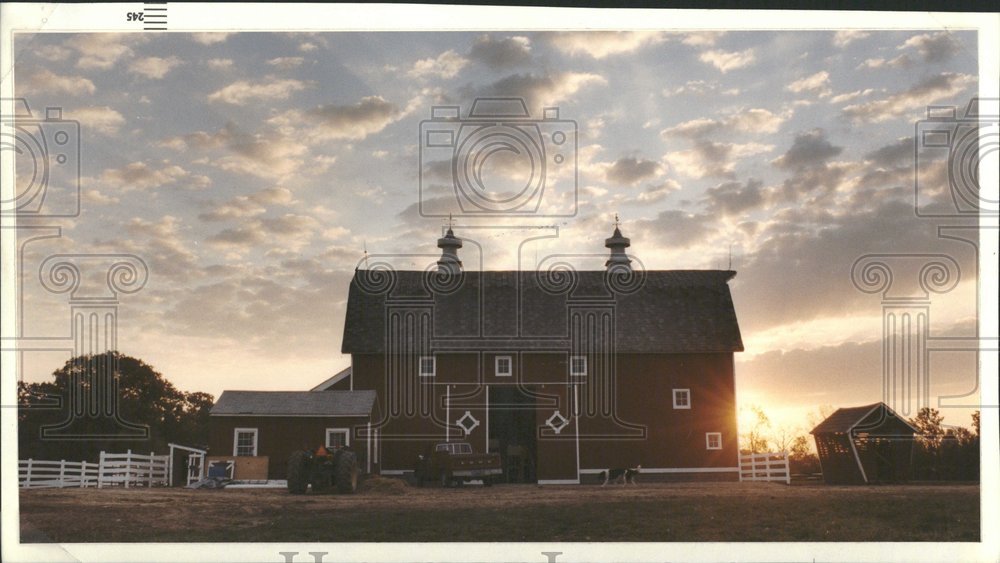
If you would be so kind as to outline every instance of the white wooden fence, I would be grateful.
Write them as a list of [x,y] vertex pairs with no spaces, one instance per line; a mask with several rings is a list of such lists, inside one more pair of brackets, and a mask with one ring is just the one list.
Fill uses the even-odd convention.
[[788,452],[768,452],[770,453],[741,454],[739,458],[740,466],[740,481],[770,481],[790,483],[790,474]]
[[19,460],[19,486],[25,488],[48,487],[53,488],[123,486],[127,488],[138,486],[148,487],[168,484],[169,476],[168,472],[169,456],[135,454],[130,451],[123,454],[101,452],[99,463],[35,460]]

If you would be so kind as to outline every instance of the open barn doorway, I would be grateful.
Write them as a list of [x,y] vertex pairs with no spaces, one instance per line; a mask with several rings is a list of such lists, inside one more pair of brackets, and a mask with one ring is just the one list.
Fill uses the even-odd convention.
[[537,481],[536,472],[537,450],[535,398],[514,385],[489,386],[489,448],[491,452],[499,453],[503,461],[504,481],[511,483],[533,483]]

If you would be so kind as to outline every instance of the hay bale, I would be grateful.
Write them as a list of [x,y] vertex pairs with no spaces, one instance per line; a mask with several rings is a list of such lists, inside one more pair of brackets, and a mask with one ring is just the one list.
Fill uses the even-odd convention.
[[373,475],[368,477],[360,484],[359,491],[366,494],[391,495],[401,495],[406,493],[409,487],[405,481],[401,479]]

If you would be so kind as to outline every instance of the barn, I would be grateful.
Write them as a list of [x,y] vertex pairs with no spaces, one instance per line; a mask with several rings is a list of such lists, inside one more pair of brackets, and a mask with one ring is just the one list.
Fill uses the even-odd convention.
[[371,449],[373,445],[370,439],[358,442],[354,439],[378,417],[375,391],[242,391],[225,390],[210,411],[208,467],[217,462],[233,464],[233,478],[241,480],[285,479],[289,456],[295,451],[306,448],[350,446],[357,453],[361,469],[370,471]]
[[744,350],[728,283],[736,274],[727,270],[680,270],[646,271],[635,267],[625,249],[631,244],[617,226],[604,245],[611,251],[603,269],[588,271],[561,269],[542,271],[464,271],[459,254],[463,244],[450,227],[438,243],[441,258],[416,271],[358,268],[350,284],[342,349],[352,360],[346,388],[373,391],[383,409],[358,438],[377,443],[373,467],[383,475],[402,475],[412,471],[416,458],[432,443],[453,440],[469,441],[475,450],[501,453],[509,481],[565,484],[586,482],[607,468],[642,466],[643,478],[738,479],[738,461],[734,353]]
[[815,440],[825,482],[829,484],[862,484],[882,482],[901,482],[909,480],[914,436],[918,431],[883,402],[862,406],[839,409],[810,431]]

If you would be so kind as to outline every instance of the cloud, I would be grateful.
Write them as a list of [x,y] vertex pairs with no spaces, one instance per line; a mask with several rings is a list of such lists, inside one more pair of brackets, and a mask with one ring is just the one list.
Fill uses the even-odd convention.
[[786,86],[786,89],[797,94],[805,93],[821,97],[828,97],[831,93],[829,75],[828,71],[821,71],[793,82]]
[[260,215],[266,212],[269,206],[285,206],[292,202],[293,197],[291,191],[285,188],[273,187],[250,194],[238,196],[215,206],[209,211],[198,215],[199,219],[210,222],[234,219],[243,219]]
[[654,177],[660,173],[661,168],[660,164],[654,161],[638,159],[631,157],[617,159],[606,171],[606,179],[610,182],[622,185],[634,185],[639,182],[648,178]]
[[857,66],[857,70],[866,69],[899,68],[905,68],[911,66],[913,63],[912,59],[905,53],[892,59],[876,58],[867,59]]
[[71,36],[64,44],[74,49],[80,56],[75,66],[82,69],[93,69],[106,70],[111,68],[122,58],[134,54],[130,46],[143,43],[150,39],[140,34],[126,33],[79,33]]
[[314,51],[319,48],[315,43],[309,42],[304,42],[299,45],[298,49],[302,52],[310,52]]
[[718,39],[724,36],[727,32],[719,31],[703,31],[701,32],[678,32],[685,35],[681,42],[686,45],[693,46],[714,46]]
[[674,136],[695,139],[701,139],[715,133],[735,131],[747,133],[773,133],[779,130],[780,126],[791,116],[790,112],[777,114],[762,108],[742,109],[721,119],[707,118],[697,118],[665,129],[660,132],[662,137]]
[[635,198],[639,202],[647,204],[656,202],[661,200],[671,193],[678,191],[682,188],[679,183],[672,179],[668,179],[662,183],[657,185],[652,185],[640,192]]
[[726,182],[706,190],[703,202],[709,215],[738,216],[761,206],[765,201],[763,185],[759,180],[750,179],[746,183],[734,182]]
[[120,168],[111,168],[104,170],[98,178],[81,178],[82,185],[93,185],[113,188],[121,192],[155,189],[165,185],[183,182],[185,187],[199,189],[207,187],[212,181],[204,176],[193,175],[179,166],[163,160],[156,168],[151,167],[144,162],[134,162]]
[[19,95],[39,93],[62,94],[76,95],[81,94],[94,94],[96,90],[94,83],[90,80],[81,76],[60,76],[46,69],[34,69],[26,74],[23,78],[19,76],[19,80],[17,84]]
[[416,78],[441,78],[443,79],[452,78],[458,74],[460,70],[468,64],[468,60],[457,53],[453,50],[449,50],[442,53],[437,57],[418,60],[407,74],[411,77]]
[[180,151],[194,150],[205,152],[224,148],[229,154],[221,157],[205,158],[204,162],[228,171],[252,175],[267,179],[282,179],[303,171],[304,157],[308,152],[308,148],[300,138],[286,135],[275,131],[253,134],[243,132],[231,123],[213,133],[201,131],[186,135],[164,139],[158,145]]
[[587,73],[564,72],[560,73],[542,75],[526,74],[516,74],[508,76],[494,83],[479,90],[479,95],[486,96],[506,96],[523,98],[526,102],[533,117],[539,116],[542,107],[555,105],[568,99],[586,86],[608,83],[605,78],[597,74]]
[[667,37],[664,33],[657,31],[569,31],[565,32],[549,32],[541,35],[555,48],[570,55],[586,55],[599,60],[609,56],[633,52],[643,47],[663,42]]
[[130,250],[138,253],[149,263],[151,276],[183,280],[199,277],[200,273],[197,263],[197,256],[182,239],[180,232],[181,219],[167,215],[156,221],[149,221],[138,217],[130,220],[125,227],[132,239],[146,239],[140,246],[133,246]]
[[925,62],[933,63],[938,62],[942,62],[950,58],[961,49],[961,45],[948,31],[941,31],[941,32],[918,35],[910,38],[897,48],[901,50],[911,48],[917,50]]
[[150,79],[162,79],[169,71],[182,63],[181,59],[173,56],[164,58],[158,57],[147,57],[134,60],[129,66],[130,72],[141,75]]
[[213,58],[206,61],[206,65],[210,68],[214,70],[222,70],[232,68],[234,63],[233,59],[223,58]]
[[289,98],[292,93],[303,90],[308,86],[305,82],[293,79],[281,79],[255,83],[241,80],[227,86],[207,96],[209,101],[219,101],[236,105],[242,105],[253,100],[284,100]]
[[643,239],[647,245],[652,246],[653,240],[658,240],[663,246],[673,249],[678,249],[693,243],[705,241],[712,230],[712,221],[710,217],[698,214],[693,214],[678,210],[671,209],[660,212],[654,219],[637,220],[633,222],[636,232],[633,237],[634,241]]
[[739,95],[740,89],[735,87],[724,89],[722,85],[716,81],[694,80],[689,80],[682,85],[672,88],[666,88],[662,91],[662,95],[666,97],[675,95],[690,94],[704,95],[707,94],[718,94],[728,96]]
[[867,96],[874,92],[875,90],[871,88],[866,88],[868,89],[859,90],[852,92],[845,93],[834,96],[829,99],[830,103],[835,104],[846,102],[861,97]]
[[527,37],[519,36],[497,38],[489,34],[483,34],[476,39],[469,52],[469,58],[491,68],[500,69],[513,67],[529,61],[531,57],[531,42]]
[[267,64],[275,67],[281,70],[293,69],[302,65],[305,59],[302,57],[278,57],[267,60]]
[[728,52],[720,50],[714,50],[706,51],[700,54],[699,59],[704,62],[716,67],[720,71],[724,73],[751,65],[756,59],[754,50],[753,48],[742,51],[732,52]]
[[268,217],[256,218],[243,221],[237,227],[225,229],[214,235],[208,237],[207,241],[215,246],[247,249],[261,244],[278,242],[287,247],[294,249],[306,246],[317,232],[322,231],[320,222],[311,216],[288,213],[278,217]]
[[864,159],[871,162],[876,166],[881,167],[895,166],[901,163],[912,164],[914,153],[914,143],[912,137],[901,137],[894,142],[869,152],[865,154]]
[[774,149],[773,145],[754,143],[723,143],[704,140],[696,140],[693,148],[689,150],[677,151],[669,153],[664,157],[674,170],[686,176],[695,178],[712,177],[732,177],[734,168],[740,158],[768,152]]
[[841,48],[845,47],[851,43],[869,37],[871,32],[856,30],[841,30],[834,33],[833,40],[834,46]]
[[72,54],[72,50],[58,45],[53,45],[41,45],[34,50],[34,54],[38,57],[51,62],[61,62],[67,60]]
[[851,105],[844,108],[843,112],[846,116],[859,121],[874,122],[880,122],[895,118],[902,117],[912,111],[956,95],[977,82],[976,76],[949,72],[927,77],[908,89],[880,100],[876,100],[862,104]]
[[232,33],[224,32],[198,32],[190,35],[191,39],[196,42],[203,45],[212,45],[225,42]]
[[347,105],[327,104],[303,112],[299,110],[290,110],[272,118],[268,122],[290,132],[295,131],[314,141],[338,139],[346,139],[359,140],[381,131],[387,126],[402,117],[405,113],[396,105],[379,96],[368,96],[353,104]]
[[88,189],[83,192],[83,199],[85,202],[100,205],[107,205],[119,203],[119,198],[107,195],[96,189]]
[[125,123],[125,119],[121,114],[107,106],[92,106],[78,108],[71,111],[67,111],[65,117],[70,119],[74,119],[80,122],[81,129],[84,134],[89,131],[93,131],[103,135],[112,136],[116,134],[121,126]]
[[814,129],[796,135],[792,145],[785,154],[772,161],[776,167],[787,170],[800,170],[825,165],[828,160],[838,155],[843,151],[843,147],[834,146],[828,141],[825,130],[820,129]]

